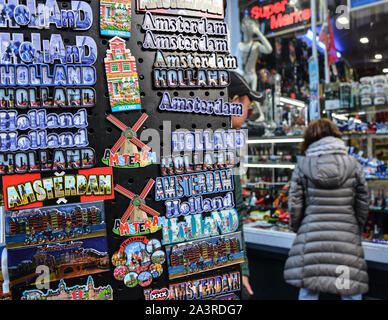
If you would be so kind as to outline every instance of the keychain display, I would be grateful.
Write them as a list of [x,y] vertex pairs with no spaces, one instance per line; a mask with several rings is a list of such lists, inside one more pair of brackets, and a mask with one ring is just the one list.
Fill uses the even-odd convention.
[[40,273],[38,270],[43,265],[49,267],[49,281],[53,281],[104,272],[109,270],[109,258],[107,248],[106,237],[96,237],[92,238],[86,238],[81,240],[62,242],[51,244],[26,247],[8,250],[8,263],[11,286],[19,285],[26,283],[34,286]]
[[80,170],[75,174],[57,173],[54,176],[42,173],[2,176],[5,207],[6,210],[13,210],[42,207],[43,206],[71,202],[72,203],[114,199],[112,168],[106,167],[104,168],[97,168]]
[[176,131],[172,132],[172,152],[199,151],[208,150],[206,151],[229,150],[234,150],[241,149],[245,146],[247,139],[247,134],[245,131],[232,129],[226,130],[220,129],[212,131],[208,129],[206,130],[197,130],[193,132],[185,130]]
[[162,265],[165,261],[165,253],[161,249],[161,245],[159,241],[155,239],[149,239],[142,236],[129,238],[121,244],[120,249],[112,257],[112,264],[116,267],[114,271],[114,277],[120,281],[124,281],[124,284],[128,287],[135,287],[138,285],[145,287],[149,286],[155,278],[159,278],[163,274],[163,269]]
[[216,101],[201,100],[198,97],[185,99],[187,98],[175,97],[171,98],[170,94],[168,92],[164,92],[161,102],[159,105],[159,110],[164,111],[182,112],[186,113],[203,114],[211,115],[230,116],[242,116],[243,110],[243,105],[239,103],[232,103],[226,102],[221,98]]
[[244,262],[244,253],[242,247],[241,233],[236,233],[203,239],[185,243],[171,245],[166,247],[167,261],[169,277],[171,279],[187,276],[187,275],[200,273]]
[[140,11],[151,12],[165,14],[178,15],[191,16],[206,17],[218,19],[224,19],[224,4],[223,0],[212,0],[204,2],[200,0],[192,0],[172,1],[162,2],[155,0],[137,0],[137,10]]
[[[145,112],[131,128],[127,126],[111,114],[106,117],[110,122],[120,129],[123,133],[120,138],[112,148],[105,151],[105,154],[102,162],[107,165],[122,168],[135,168],[148,166],[156,162],[156,153],[150,152],[152,150],[136,137],[136,133],[148,118],[147,114]],[[138,147],[142,150],[139,152]]]
[[92,202],[55,206],[44,207],[39,209],[27,209],[16,211],[6,211],[5,216],[6,224],[5,228],[7,247],[10,249],[21,247],[37,245],[50,244],[61,241],[76,240],[93,237],[106,236],[105,223],[105,217],[103,201]]
[[210,216],[203,216],[203,214],[185,215],[181,221],[179,218],[169,218],[163,228],[162,227],[163,235],[162,245],[166,245],[210,237],[229,234],[237,231],[239,224],[237,211],[234,209],[230,209],[226,210],[216,211],[211,212]]
[[189,197],[199,195],[203,195],[226,192],[227,191],[233,191],[234,187],[233,172],[230,168],[226,170],[223,170],[204,172],[174,176],[160,177],[156,178],[155,189],[155,200],[157,201]]
[[141,110],[141,105],[139,83],[136,65],[136,60],[132,55],[130,50],[126,48],[126,40],[116,36],[109,40],[109,48],[104,59],[107,83],[108,87],[110,104],[112,112],[131,110]]
[[79,169],[87,169],[95,166],[95,151],[91,148],[70,148],[66,149],[45,150],[22,152],[6,152],[0,153],[0,175],[6,174],[25,173],[29,172],[30,173],[42,171],[53,171]]
[[233,294],[241,289],[241,277],[240,272],[233,272],[229,273],[225,273],[215,276],[206,278],[202,278],[174,284],[170,284],[169,288],[158,289],[144,289],[144,295],[146,300],[190,300],[213,299],[221,298],[223,296]]
[[22,294],[20,300],[113,300],[113,290],[110,284],[106,284],[98,286],[95,285],[96,279],[89,275],[85,285],[79,284],[70,286],[63,279],[59,281],[57,287],[53,285],[51,286],[57,289],[50,289],[46,290],[42,289],[37,289],[25,290]]
[[131,8],[132,0],[100,0],[100,31],[101,35],[108,36],[116,36],[128,38],[131,36]]

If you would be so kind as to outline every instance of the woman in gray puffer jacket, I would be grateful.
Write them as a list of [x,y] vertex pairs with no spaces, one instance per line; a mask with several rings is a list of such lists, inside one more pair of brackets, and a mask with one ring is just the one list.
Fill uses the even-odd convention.
[[286,282],[300,288],[299,299],[304,300],[318,299],[320,292],[335,294],[340,294],[343,299],[362,299],[362,295],[368,291],[368,280],[367,267],[361,242],[361,236],[369,211],[368,188],[362,168],[356,159],[348,154],[347,149],[336,126],[330,121],[326,119],[320,119],[311,122],[304,135],[304,139],[301,150],[306,156],[299,159],[291,180],[289,203],[290,223],[291,229],[298,234],[291,248],[285,265],[284,276]]

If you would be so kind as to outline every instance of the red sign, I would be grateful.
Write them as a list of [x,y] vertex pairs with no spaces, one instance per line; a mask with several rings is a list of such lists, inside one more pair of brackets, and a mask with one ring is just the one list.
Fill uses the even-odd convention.
[[254,5],[250,10],[251,17],[257,20],[264,19],[269,23],[269,29],[274,30],[285,27],[299,25],[297,24],[308,22],[311,18],[311,9],[309,8],[301,9],[294,6],[290,6],[287,0],[283,0],[271,4],[267,4],[263,6]]

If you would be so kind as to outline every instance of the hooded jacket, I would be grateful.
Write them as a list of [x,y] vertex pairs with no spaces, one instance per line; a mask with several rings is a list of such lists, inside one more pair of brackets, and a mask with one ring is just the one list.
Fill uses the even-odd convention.
[[365,294],[368,290],[368,280],[367,267],[361,242],[361,234],[369,212],[368,186],[361,166],[355,158],[348,155],[347,150],[342,140],[334,137],[325,137],[310,145],[305,156],[299,159],[291,180],[289,201],[290,227],[297,235],[291,248],[285,265],[284,276],[286,282],[294,286],[320,292],[345,295]]

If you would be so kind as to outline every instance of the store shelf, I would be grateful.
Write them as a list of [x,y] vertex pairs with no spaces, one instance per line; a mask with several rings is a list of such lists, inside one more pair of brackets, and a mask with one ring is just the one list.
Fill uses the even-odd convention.
[[379,134],[365,133],[361,133],[359,134],[345,134],[342,136],[343,140],[360,139],[369,139],[367,138],[376,139],[386,139],[388,138],[388,134]]
[[[289,232],[282,232],[276,231],[257,228],[253,227],[258,223],[254,222],[243,226],[245,242],[259,245],[283,249],[290,249],[295,238],[296,234]],[[373,262],[388,264],[388,245],[381,244],[363,241],[362,243],[364,250],[366,260]]]
[[295,168],[295,164],[281,164],[259,163],[246,163],[245,162],[244,167],[249,168],[284,168],[293,169]]
[[270,137],[256,137],[258,138],[253,137],[247,140],[247,144],[264,144],[283,143],[299,143],[303,141],[303,138],[300,136],[274,136]]
[[335,114],[352,115],[375,114],[374,113],[384,112],[388,111],[388,105],[379,105],[377,106],[360,106],[356,108],[345,108],[330,110],[326,110],[326,112],[335,113]]

